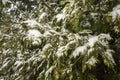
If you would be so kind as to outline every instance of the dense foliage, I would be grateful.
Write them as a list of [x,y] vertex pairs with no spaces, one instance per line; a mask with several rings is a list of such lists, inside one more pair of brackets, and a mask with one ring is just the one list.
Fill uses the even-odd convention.
[[115,0],[0,0],[0,80],[119,80],[120,78],[120,21],[120,0],[113,1]]

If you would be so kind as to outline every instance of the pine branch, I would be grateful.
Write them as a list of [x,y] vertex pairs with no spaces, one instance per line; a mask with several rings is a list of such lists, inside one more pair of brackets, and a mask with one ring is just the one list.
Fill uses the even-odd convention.
[[52,9],[53,8],[48,5],[47,4],[45,1],[41,0],[43,5],[45,5],[51,12],[55,13],[56,12]]

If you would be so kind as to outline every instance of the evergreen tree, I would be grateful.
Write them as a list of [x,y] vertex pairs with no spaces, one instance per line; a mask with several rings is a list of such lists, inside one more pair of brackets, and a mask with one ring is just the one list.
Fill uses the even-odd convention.
[[119,0],[113,1],[115,0],[1,0],[0,3],[0,79],[5,80],[119,80],[120,76],[120,45],[120,2]]

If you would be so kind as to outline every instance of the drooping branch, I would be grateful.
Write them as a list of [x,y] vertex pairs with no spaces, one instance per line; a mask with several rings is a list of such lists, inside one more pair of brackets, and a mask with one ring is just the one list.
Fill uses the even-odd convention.
[[41,0],[43,5],[47,7],[51,12],[55,13],[55,11],[51,8],[53,7],[51,7],[43,0]]

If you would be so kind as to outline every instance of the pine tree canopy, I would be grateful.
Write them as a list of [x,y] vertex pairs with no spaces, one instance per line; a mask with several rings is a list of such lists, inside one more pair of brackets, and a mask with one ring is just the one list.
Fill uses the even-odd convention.
[[0,0],[0,80],[120,80],[120,0]]

